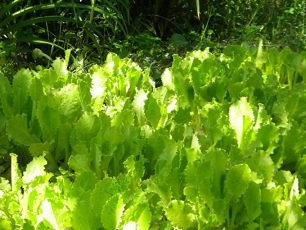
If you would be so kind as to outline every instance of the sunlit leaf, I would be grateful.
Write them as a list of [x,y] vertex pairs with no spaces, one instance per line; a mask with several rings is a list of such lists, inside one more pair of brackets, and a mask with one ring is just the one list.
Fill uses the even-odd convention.
[[124,210],[124,205],[122,197],[118,194],[116,194],[108,200],[106,202],[103,206],[101,214],[101,221],[103,225],[106,230],[110,230],[117,229],[121,220],[122,215]]
[[247,98],[243,97],[237,102],[231,106],[229,112],[229,116],[230,124],[235,131],[238,144],[238,147],[240,147],[245,137],[246,132],[252,127],[254,120],[253,110],[252,109],[250,105],[247,101]]

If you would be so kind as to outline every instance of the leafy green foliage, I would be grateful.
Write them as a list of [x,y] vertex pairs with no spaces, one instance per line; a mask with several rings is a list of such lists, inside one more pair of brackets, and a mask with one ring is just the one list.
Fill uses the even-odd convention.
[[274,0],[270,1],[262,0],[233,1],[223,0],[211,0],[201,5],[202,22],[207,24],[202,32],[208,37],[216,38],[219,42],[224,39],[226,43],[230,40],[233,42],[253,44],[257,43],[258,38],[267,40],[267,42],[271,42],[271,46],[283,47],[288,46],[295,50],[305,50],[305,2],[296,1],[294,0],[284,1]]
[[[208,50],[189,52],[184,59],[176,55],[171,66],[164,71],[161,77],[163,85],[156,87],[147,70],[143,70],[129,59],[121,59],[115,54],[109,54],[104,65],[93,65],[88,73],[68,71],[66,61],[56,59],[51,68],[38,70],[20,70],[12,82],[0,75],[0,128],[2,135],[0,140],[2,176],[0,183],[0,226],[5,229],[62,229],[66,228],[81,229],[276,229],[302,229],[306,227],[305,216],[305,113],[303,109],[305,102],[305,54],[285,49],[280,52],[274,49],[264,50],[261,43],[258,49],[235,46],[227,47],[221,55],[214,55]],[[31,160],[22,161],[25,155]],[[11,172],[4,173],[6,166]],[[4,162],[12,162],[9,167]]]

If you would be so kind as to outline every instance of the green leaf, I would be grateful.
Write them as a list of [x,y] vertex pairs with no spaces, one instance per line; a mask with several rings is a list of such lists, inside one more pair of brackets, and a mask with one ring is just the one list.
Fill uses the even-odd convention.
[[269,203],[263,202],[262,205],[262,216],[261,214],[262,221],[264,225],[272,225],[276,226],[278,224],[279,220],[279,215],[276,203],[272,203],[268,202]]
[[81,172],[89,170],[90,162],[88,158],[88,150],[85,148],[84,147],[86,146],[78,145],[77,148],[82,148],[83,152],[80,154],[74,154],[70,156],[68,163],[69,167],[77,172]]
[[9,220],[5,219],[1,219],[0,222],[0,228],[4,230],[12,230],[12,226]]
[[33,143],[29,146],[29,150],[32,156],[36,157],[41,155],[45,152],[51,152],[52,148],[53,150],[53,145],[51,143],[45,142],[43,143]]
[[164,88],[165,87],[170,90],[175,90],[174,78],[172,73],[167,67],[163,73],[161,77]]
[[30,146],[31,144],[40,142],[39,138],[31,134],[29,130],[28,125],[27,115],[26,114],[22,114],[20,115],[16,115],[10,118],[7,123],[7,133],[9,137],[19,144]]
[[147,202],[149,202],[142,196],[136,198],[136,200],[134,199],[132,206],[127,209],[124,213],[124,223],[128,223],[124,225],[123,229],[128,228],[129,225],[133,225],[130,223],[135,223],[135,228],[139,229],[146,230],[150,229],[151,220],[152,218],[152,214],[149,207],[149,206]]
[[184,124],[177,124],[172,128],[171,133],[171,135],[173,139],[177,141],[185,139],[184,138],[184,136],[186,128],[185,128]]
[[[128,92],[131,97],[141,79],[142,74],[141,69],[136,63],[132,63],[129,67],[131,68],[127,68],[127,74],[126,72],[127,78],[125,84],[128,85],[129,82],[130,84],[130,86],[127,86],[127,87]],[[128,62],[127,64],[129,64]]]
[[29,101],[31,81],[33,77],[30,71],[28,70],[23,69],[18,72],[14,77],[13,84],[13,104],[15,113],[19,113],[28,112],[28,114],[31,110],[31,105]]
[[2,76],[2,73],[0,76],[0,104],[4,114],[8,117],[9,117],[12,115],[13,111],[12,112],[13,97],[12,88],[7,77]]
[[55,230],[59,230],[58,221],[57,221],[51,204],[48,200],[44,200],[41,205],[42,213],[42,217],[48,221]]
[[147,119],[154,128],[157,128],[159,123],[159,121],[161,117],[161,112],[158,104],[155,98],[154,98],[151,93],[148,97],[148,99],[145,104],[145,115]]
[[47,163],[47,162],[44,157],[45,156],[41,156],[35,158],[27,165],[26,170],[23,174],[22,181],[23,179],[23,182],[28,184],[29,183],[33,181],[36,177],[48,175],[47,174],[45,170],[45,166]]
[[260,176],[267,181],[269,181],[273,178],[275,171],[276,166],[270,156],[268,156],[265,152],[261,151],[256,151],[248,161],[248,164],[252,170],[253,171],[255,172]]
[[100,222],[98,218],[95,217],[95,210],[94,210],[87,204],[91,203],[89,201],[90,193],[88,192],[87,191],[86,195],[79,200],[73,210],[72,220],[72,224],[73,228],[78,229],[87,230],[98,229],[102,227]]
[[38,102],[41,97],[44,93],[43,92],[43,88],[41,80],[37,78],[33,78],[31,83],[30,90],[30,95],[33,101]]
[[125,204],[124,203],[122,198],[120,194],[116,194],[106,201],[106,202],[103,206],[101,213],[101,220],[103,227],[107,230],[112,230],[117,229],[121,221],[121,218],[123,214]]
[[62,88],[58,91],[56,93],[56,99],[58,100],[57,103],[59,106],[58,108],[65,117],[65,119],[70,120],[74,120],[76,116],[80,115],[81,108],[79,92],[78,86],[74,84],[67,84]]
[[251,105],[247,102],[247,98],[243,97],[239,100],[239,101],[234,104],[230,106],[229,112],[229,116],[230,124],[234,130],[236,134],[236,139],[238,143],[238,147],[239,147],[243,144],[243,140],[247,138],[246,135],[248,130],[252,127],[254,120],[253,109],[252,111]]
[[51,96],[43,96],[37,105],[36,115],[42,132],[42,136],[44,140],[44,141],[48,141],[50,142],[55,141],[55,138],[59,127],[61,122],[60,117],[60,113],[58,109],[59,105],[58,103],[53,96],[49,95]]
[[74,124],[66,122],[63,122],[59,125],[58,130],[58,131],[55,142],[55,154],[52,156],[54,157],[56,161],[63,161],[63,159],[66,163],[68,159],[68,154],[70,154],[70,147],[71,147],[69,142],[72,126]]
[[143,207],[141,208],[143,209],[138,210],[141,212],[138,212],[139,214],[137,221],[137,226],[140,228],[138,229],[147,230],[150,228],[150,224],[152,217],[152,215],[149,207],[147,206]]
[[173,225],[179,228],[186,229],[192,227],[194,227],[195,216],[190,206],[183,201],[181,200],[172,200],[166,210],[166,215],[167,217]]
[[134,109],[138,118],[139,123],[142,124],[144,120],[145,116],[144,110],[145,104],[148,98],[147,96],[147,92],[141,89],[136,94],[133,103]]
[[172,162],[177,152],[177,145],[173,140],[167,139],[164,143],[165,145],[163,150],[159,154],[159,156],[156,167],[156,173],[160,174],[161,175],[166,175],[170,173],[172,166]]
[[242,195],[243,195],[248,187],[249,183],[251,179],[251,171],[247,164],[240,164],[232,167],[229,171],[226,176],[225,185],[225,190],[226,194],[225,194],[228,201],[232,199],[236,200]]
[[97,182],[97,178],[96,177],[92,171],[84,171],[77,176],[73,184],[73,188],[72,192],[75,193],[72,195],[79,196],[83,193],[85,193],[93,190]]
[[212,194],[213,194],[215,199],[221,199],[223,196],[223,189],[224,189],[222,185],[224,182],[224,178],[228,165],[228,160],[224,151],[220,150],[211,150],[206,154],[205,159],[206,161],[210,163],[211,177],[212,190]]
[[257,139],[262,143],[263,147],[263,149],[268,150],[274,149],[277,145],[277,141],[279,140],[279,132],[277,127],[273,124],[263,124],[260,128],[257,133]]
[[180,34],[175,33],[171,36],[170,40],[173,45],[177,47],[186,47],[188,44],[188,42],[184,36]]
[[107,78],[103,77],[103,73],[97,71],[92,74],[92,80],[91,87],[90,91],[92,99],[92,108],[95,114],[102,110],[104,101],[107,94]]
[[47,93],[53,90],[54,88],[58,88],[59,86],[57,84],[58,77],[56,73],[53,69],[42,69],[44,70],[39,71],[36,76],[41,82],[45,92],[47,92]]
[[96,137],[101,128],[103,129],[100,131],[105,131],[110,125],[110,119],[106,115],[102,114],[101,113],[99,117],[93,114],[88,112],[84,112],[82,115],[74,125],[73,130],[70,137],[70,141],[72,145],[78,144],[80,142],[85,141],[89,141],[93,138]]
[[[140,156],[140,159],[136,161],[135,160],[133,155],[131,155],[125,160],[124,164],[125,168],[127,171],[128,175],[129,175],[136,178],[137,179],[141,179],[143,176],[145,171],[144,164],[145,161],[143,156]],[[138,157],[137,155],[136,157]]]
[[[203,201],[204,202],[212,206],[214,199],[215,198],[213,193],[212,192],[212,174],[210,166],[210,162],[197,160],[191,164],[188,164],[185,171],[185,177],[186,183],[187,183],[185,187],[184,192],[188,192],[184,195],[192,195],[197,192],[197,196],[195,197],[191,196],[187,196],[187,197],[190,201],[197,202],[196,197],[200,197]],[[218,180],[218,178],[215,179]]]
[[22,184],[21,179],[21,174],[18,167],[17,156],[17,155],[12,153],[10,154],[11,158],[11,185],[12,191],[19,191],[21,184]]
[[92,171],[82,171],[76,178],[72,186],[72,188],[68,193],[69,197],[73,199],[74,204],[72,210],[73,210],[72,221],[73,227],[77,229],[82,229],[86,230],[97,229],[100,227],[102,227],[100,221],[100,213],[97,213],[98,209],[94,209],[91,203],[91,194],[94,189],[97,182],[97,178]]
[[63,78],[64,80],[66,76],[67,78],[68,73],[67,66],[64,60],[63,60],[59,58],[57,58],[52,64],[52,66],[56,73],[58,77],[59,78]]
[[305,229],[306,226],[305,211],[301,209],[301,208],[298,201],[296,199],[292,199],[294,200],[291,200],[289,205],[288,206],[284,217],[282,221],[285,228],[286,226],[287,228],[288,229],[292,229],[301,230]]
[[247,211],[247,215],[248,215],[250,221],[252,221],[256,218],[261,214],[261,193],[260,186],[254,182],[250,182],[250,183],[243,197],[243,200]]
[[121,192],[121,191],[120,187],[115,178],[106,177],[101,181],[100,181],[94,185],[90,199],[91,200],[91,204],[97,215],[99,215],[99,219],[103,207],[106,202],[112,197]]

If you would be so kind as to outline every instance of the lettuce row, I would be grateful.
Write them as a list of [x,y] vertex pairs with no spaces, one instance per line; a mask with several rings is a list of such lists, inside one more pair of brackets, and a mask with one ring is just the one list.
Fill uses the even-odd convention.
[[[305,190],[305,113],[304,108],[306,97],[305,79],[306,55],[295,53],[287,49],[279,51],[273,49],[265,50],[260,46],[257,50],[238,46],[229,46],[219,55],[214,55],[208,50],[191,52],[184,58],[174,55],[172,66],[166,69],[161,77],[164,86],[156,87],[151,79],[149,70],[143,70],[136,64],[127,59],[121,59],[114,54],[109,54],[104,65],[94,65],[88,73],[70,72],[64,61],[57,59],[51,68],[37,71],[19,70],[11,84],[4,76],[0,76],[0,156],[11,163],[10,181],[1,178],[0,189],[0,226],[4,229],[64,229],[70,227],[74,229],[233,229],[304,229],[306,225],[305,216],[306,199]],[[24,167],[23,174],[18,170]]]

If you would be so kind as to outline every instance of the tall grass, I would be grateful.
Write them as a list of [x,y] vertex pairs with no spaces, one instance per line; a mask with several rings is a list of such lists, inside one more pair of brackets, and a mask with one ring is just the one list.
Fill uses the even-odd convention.
[[72,49],[87,50],[83,47],[90,47],[96,54],[101,55],[105,52],[105,44],[110,43],[119,36],[124,37],[128,35],[128,27],[126,23],[129,21],[128,0],[116,1],[105,1],[91,0],[88,4],[81,1],[38,1],[30,0],[26,1],[18,0],[6,1],[0,3],[0,34],[2,41],[14,42],[24,48],[35,44],[40,47],[51,56],[55,53],[61,50]]

